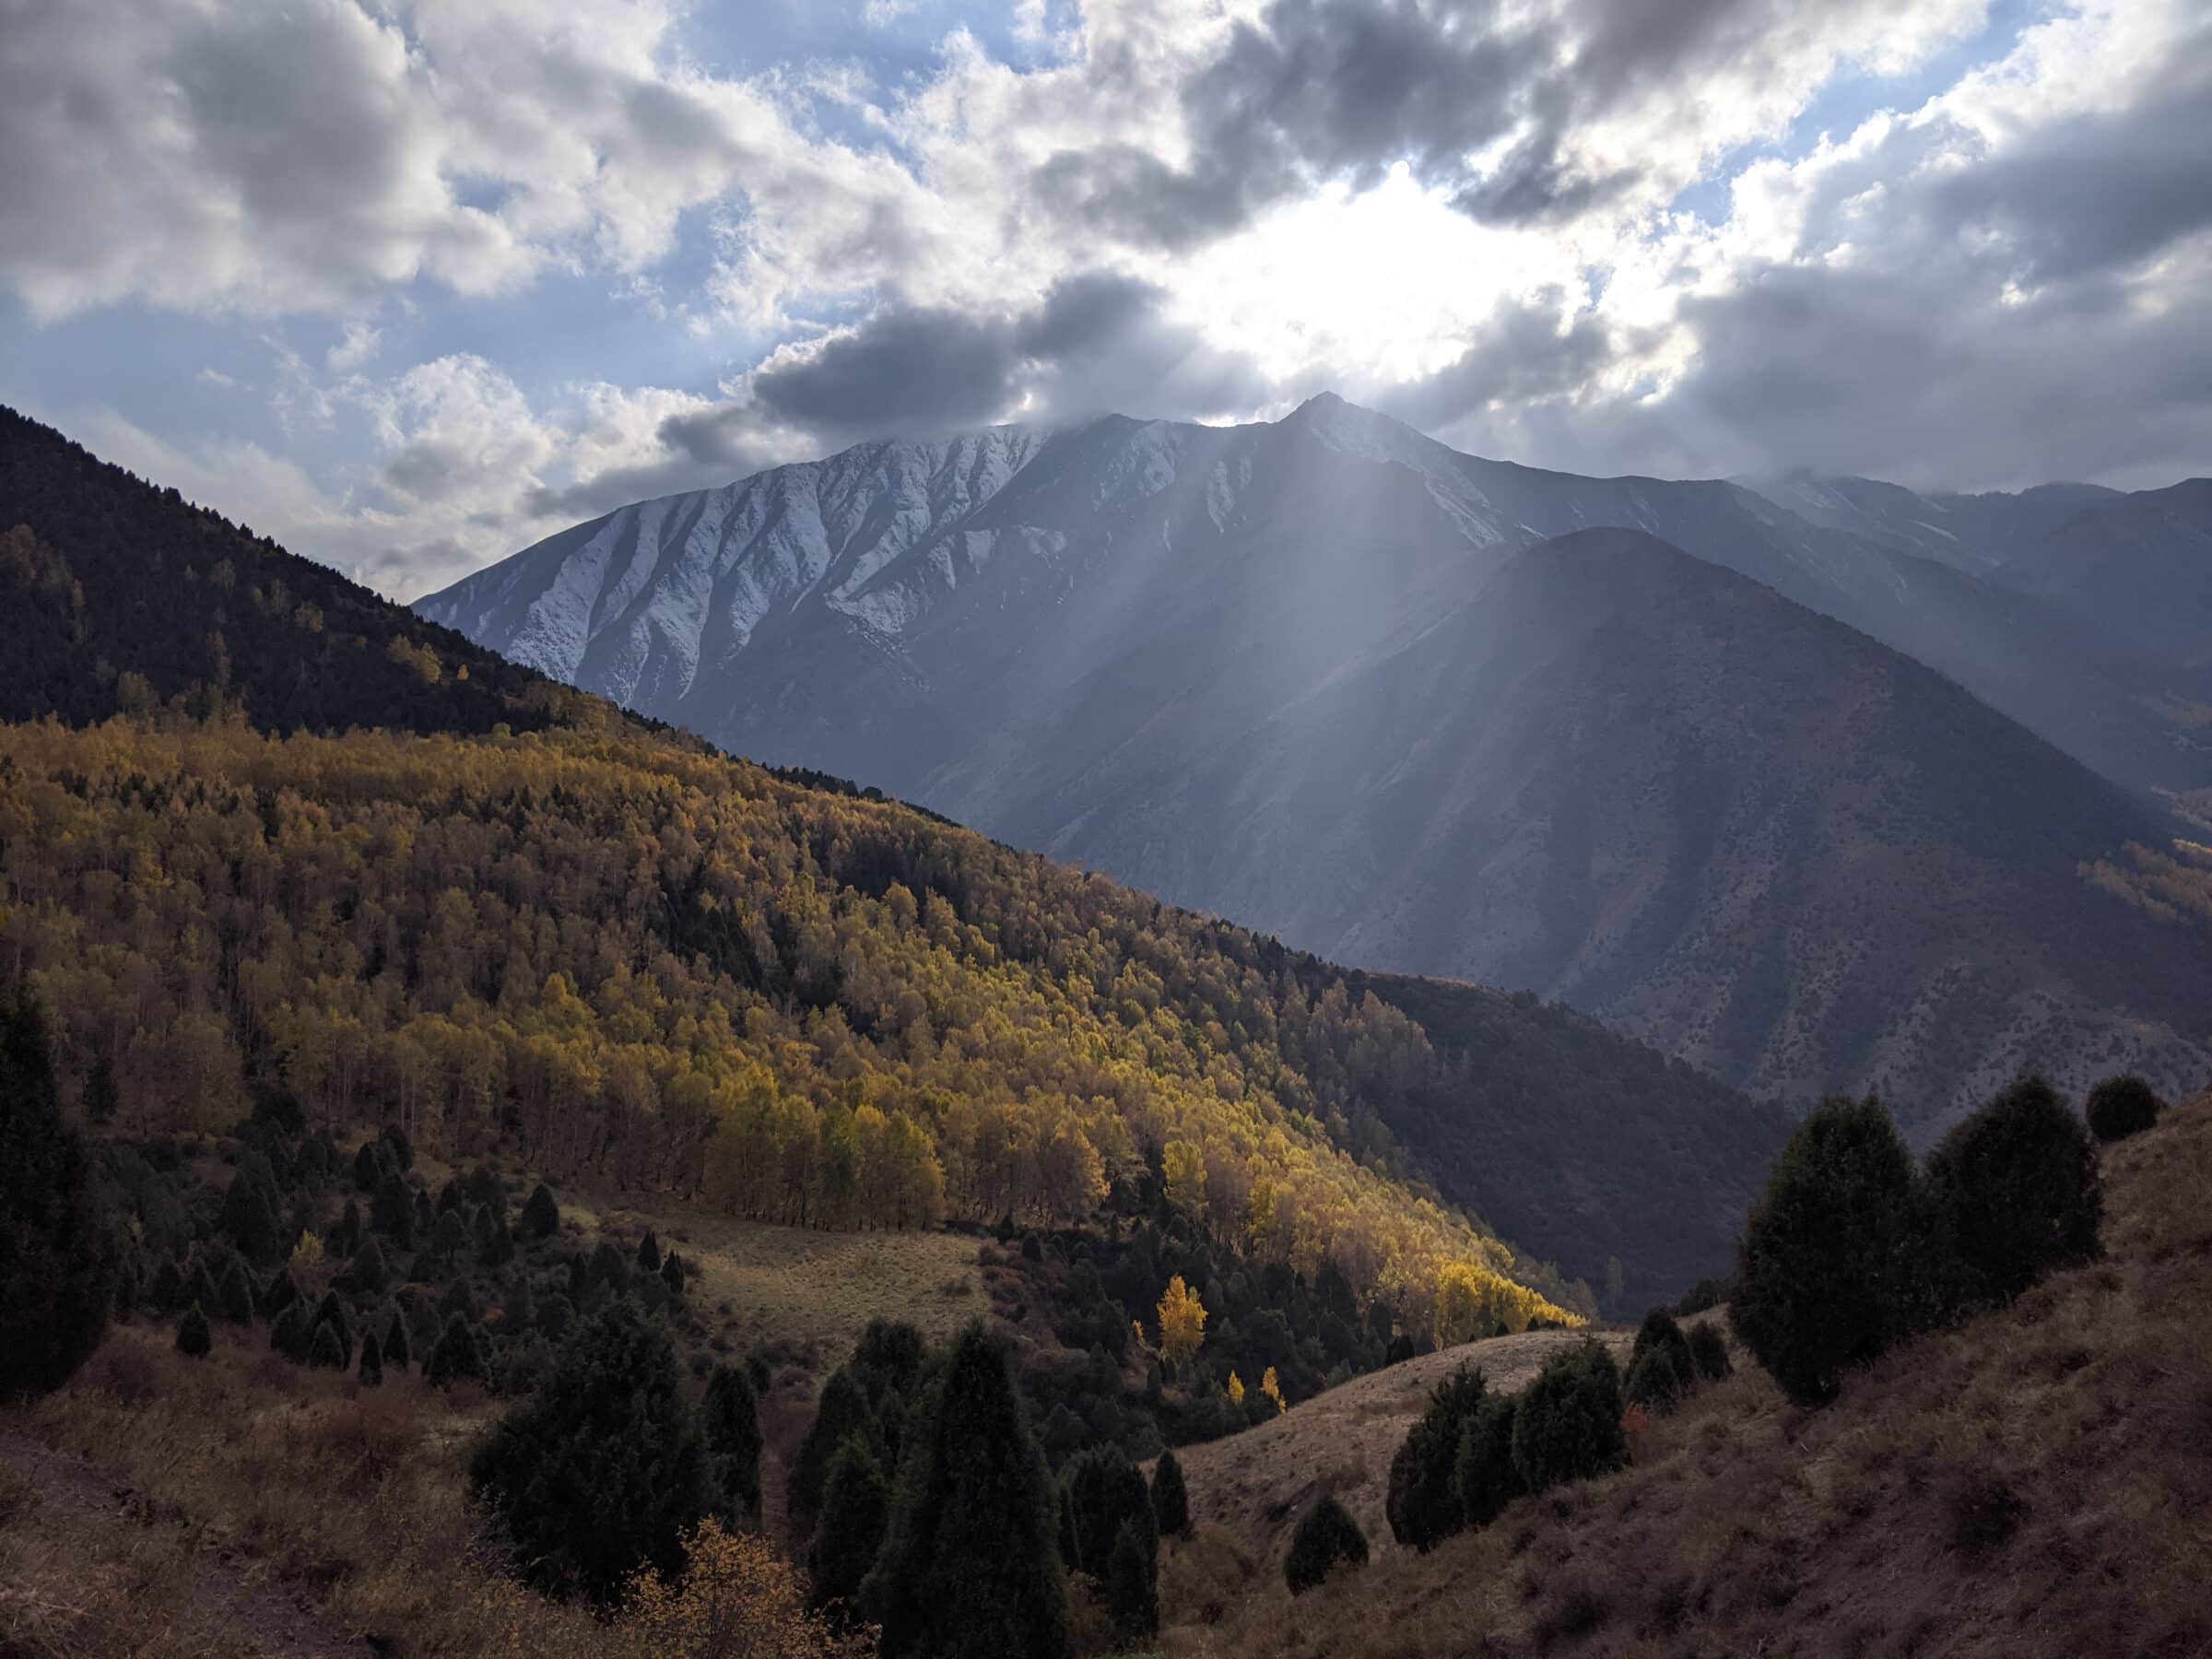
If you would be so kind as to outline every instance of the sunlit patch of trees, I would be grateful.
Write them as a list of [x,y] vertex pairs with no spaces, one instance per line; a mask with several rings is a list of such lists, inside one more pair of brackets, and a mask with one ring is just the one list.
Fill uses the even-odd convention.
[[171,712],[67,730],[53,723],[0,728],[0,951],[37,984],[69,1088],[146,1132],[218,1125],[250,1089],[286,1088],[320,1124],[390,1122],[432,1156],[466,1159],[504,1137],[544,1170],[681,1193],[747,1216],[818,1228],[907,1228],[956,1218],[1065,1225],[1089,1218],[1118,1182],[1157,1192],[1204,1237],[1311,1275],[1326,1260],[1412,1325],[1453,1335],[1572,1316],[1518,1282],[1511,1252],[1460,1215],[1395,1181],[1374,1102],[1435,1081],[1441,1065],[1418,1024],[1377,999],[1305,983],[1248,935],[884,804],[801,789],[765,771],[630,734],[569,730],[468,738],[366,733],[270,738],[232,719],[186,721]]

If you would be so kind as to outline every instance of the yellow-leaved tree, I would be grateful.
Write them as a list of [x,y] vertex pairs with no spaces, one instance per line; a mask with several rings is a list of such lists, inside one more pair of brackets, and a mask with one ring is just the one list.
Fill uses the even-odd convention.
[[1265,1369],[1261,1384],[1262,1394],[1275,1403],[1278,1415],[1287,1411],[1287,1404],[1282,1393],[1277,1370],[1272,1364]]
[[1239,1375],[1232,1370],[1228,1380],[1227,1392],[1231,1403],[1241,1409],[1246,1397],[1246,1390]]
[[1164,1357],[1180,1367],[1194,1357],[1202,1346],[1207,1313],[1197,1294],[1190,1289],[1182,1275],[1172,1277],[1158,1305],[1159,1345]]

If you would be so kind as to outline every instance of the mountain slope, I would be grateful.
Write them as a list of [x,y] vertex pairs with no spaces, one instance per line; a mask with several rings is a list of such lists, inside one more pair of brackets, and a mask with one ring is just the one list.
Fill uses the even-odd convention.
[[[2177,1105],[2155,1130],[2103,1150],[2105,1259],[2053,1276],[2011,1305],[1900,1347],[1851,1379],[1838,1402],[1814,1412],[1793,1406],[1750,1364],[1652,1423],[1631,1469],[1511,1504],[1497,1523],[1419,1555],[1381,1540],[1371,1562],[1290,1602],[1275,1556],[1262,1559],[1243,1594],[1171,1555],[1162,1582],[1182,1592],[1162,1606],[1170,1647],[1205,1623],[1206,1651],[1230,1659],[1392,1659],[1477,1653],[1510,1659],[1547,1655],[1949,1654],[1982,1659],[2074,1659],[2077,1654],[2191,1655],[2212,1651],[2212,1605],[2203,1592],[2204,1519],[2212,1504],[2212,1409],[2201,1312],[2212,1291],[2212,1244],[2201,1196],[2212,1180],[2212,1098]],[[1343,1405],[1324,1393],[1271,1426],[1263,1473],[1304,1467],[1305,1488],[1358,1490],[1377,1474],[1339,1455]],[[1245,1493],[1208,1491],[1191,1459],[1191,1505],[1202,1516],[1244,1509]],[[1376,1394],[1390,1372],[1336,1392]],[[1231,1441],[1214,1463],[1241,1475]]]
[[[18,420],[1,458],[0,627],[0,708],[87,722],[116,708],[117,686],[47,702],[53,605],[180,707],[92,732],[0,726],[0,841],[10,893],[0,933],[57,999],[73,1083],[104,1062],[169,1112],[231,1112],[239,1091],[283,1085],[333,1112],[418,1113],[443,1137],[570,1112],[571,1153],[623,1180],[697,1182],[724,1106],[705,1115],[689,1076],[709,1077],[822,1133],[861,1104],[928,1129],[953,1206],[1004,1213],[987,1183],[967,1193],[951,1141],[991,1129],[1029,1194],[1048,1169],[1087,1191],[1085,1146],[1127,1200],[1150,1190],[1165,1138],[1190,1137],[1220,1171],[1220,1226],[1233,1233],[1243,1176],[1287,1158],[1322,1184],[1276,1213],[1290,1237],[1365,1193],[1373,1217],[1505,1260],[1452,1212],[1468,1210],[1514,1240],[1513,1270],[1567,1293],[1538,1262],[1602,1285],[1618,1260],[1625,1299],[1647,1300],[1713,1270],[1784,1126],[1778,1114],[1576,1014],[1470,986],[1382,982],[810,774],[771,775],[512,666]],[[291,701],[296,677],[233,646],[281,582],[323,609],[324,629],[271,638],[318,656],[310,701]],[[169,877],[134,908],[117,903],[115,846]],[[131,560],[161,573],[143,609],[129,600]],[[353,731],[383,721],[431,730],[423,739]],[[816,1195],[782,1190],[742,1200],[803,1207]],[[395,713],[386,665],[406,668]]]
[[[1926,674],[1894,683],[1910,706],[1830,732],[1844,698],[1811,672],[1874,662],[1841,646],[1796,663],[1777,636],[1740,663],[1708,637],[1731,696],[1771,704],[1766,724],[1716,695],[1676,701],[1644,768],[1600,740],[1650,705],[1633,675],[1678,668],[1660,640],[1641,636],[1632,672],[1585,648],[1576,673],[1604,677],[1623,713],[1599,712],[1565,677],[1488,707],[1536,674],[1482,618],[1520,588],[1486,589],[1531,545],[1596,525],[1642,530],[1692,552],[1649,597],[1669,606],[1729,571],[1928,662],[2123,779],[2189,774],[2188,718],[2112,646],[1980,568],[1808,521],[1735,484],[1581,478],[1466,457],[1385,418],[1324,396],[1272,425],[1214,429],[1108,418],[1065,432],[1002,429],[938,445],[884,444],[619,512],[552,539],[422,603],[423,613],[743,751],[855,773],[981,828],[1378,969],[1482,977],[1576,1000],[1749,1086],[1794,1093],[1888,1079],[1908,1115],[1938,1114],[2080,1018],[2100,1044],[2180,1074],[2204,1053],[2199,977],[2152,971],[2187,945],[2076,890],[2075,867],[2169,835],[2165,822]],[[1918,719],[2019,755],[2022,779],[1977,800],[1960,781],[1995,775],[1970,759],[1931,767]],[[1864,781],[1926,778],[1941,806],[1817,782],[1811,734],[1843,744]],[[1429,657],[1478,647],[1425,631],[1441,616],[1476,633],[1496,684]],[[1750,606],[1745,617],[1796,631],[1785,610]],[[1594,709],[1583,725],[1552,729],[1566,706]],[[2054,511],[2104,499],[2061,489]],[[1915,510],[1881,495],[1889,522]]]
[[[2127,1060],[2177,1081],[2201,1075],[2211,979],[2185,936],[2090,889],[2077,875],[2084,849],[2157,840],[2162,826],[2133,800],[1922,666],[1747,582],[1632,532],[1585,532],[1524,552],[1449,610],[1260,722],[1192,755],[1171,782],[1139,753],[1078,770],[1053,761],[1088,747],[1053,727],[1005,760],[1002,773],[1042,782],[1012,818],[1016,835],[1349,960],[1537,988],[1767,1094],[1882,1087],[1907,1119],[1926,1120],[2032,1062],[2066,1075]],[[1100,683],[1092,698],[1111,706],[1130,688]]]

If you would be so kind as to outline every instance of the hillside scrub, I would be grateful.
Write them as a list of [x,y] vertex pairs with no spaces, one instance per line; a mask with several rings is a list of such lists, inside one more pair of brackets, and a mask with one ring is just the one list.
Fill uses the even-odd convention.
[[[2153,1130],[2106,1148],[2104,1254],[2054,1273],[2011,1302],[1901,1343],[1854,1374],[1838,1400],[1818,1410],[1794,1404],[1761,1368],[1744,1366],[1654,1422],[1634,1467],[1513,1505],[1501,1524],[1461,1534],[1428,1554],[1386,1551],[1350,1585],[1327,1584],[1299,1598],[1294,1619],[1281,1591],[1233,1599],[1205,1634],[1220,1659],[1382,1659],[1382,1655],[1479,1651],[1502,1659],[1661,1659],[1687,1653],[1947,1653],[1967,1659],[2069,1659],[2083,1653],[2190,1654],[2212,1651],[2212,1610],[2202,1592],[2201,1516],[2212,1510],[2212,1376],[2200,1321],[2212,1298],[2212,1234],[2204,1227],[2202,1194],[2212,1187],[2212,1096],[2176,1104]],[[1196,1588],[1171,1572],[1167,1624],[1179,1636],[1203,1617]]]

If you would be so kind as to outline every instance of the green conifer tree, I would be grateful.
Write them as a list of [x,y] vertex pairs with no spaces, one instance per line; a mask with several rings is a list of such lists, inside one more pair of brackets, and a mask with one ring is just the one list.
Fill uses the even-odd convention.
[[243,1257],[234,1253],[227,1262],[218,1286],[219,1314],[226,1322],[242,1325],[251,1324],[256,1315],[256,1300],[252,1277]]
[[702,1405],[701,1416],[716,1510],[732,1528],[749,1527],[759,1523],[761,1499],[759,1465],[763,1441],[755,1393],[744,1371],[718,1365],[710,1375]]
[[1927,1159],[1928,1180],[1964,1295],[1971,1300],[1998,1303],[2012,1300],[2053,1269],[2086,1263],[2098,1253],[2102,1197],[2095,1147],[2083,1125],[2041,1076],[2022,1076],[1947,1135]]
[[480,1338],[474,1324],[461,1312],[450,1313],[441,1335],[424,1369],[424,1378],[431,1386],[442,1388],[463,1381],[488,1382],[488,1364]]
[[1524,1491],[1513,1456],[1513,1441],[1518,1402],[1515,1396],[1498,1394],[1486,1398],[1473,1420],[1464,1425],[1454,1463],[1453,1484],[1464,1526],[1479,1527],[1492,1524],[1509,1502]]
[[559,1213],[554,1195],[548,1187],[541,1182],[534,1189],[522,1211],[522,1221],[524,1236],[532,1240],[542,1240],[553,1236],[559,1229]]
[[1338,1564],[1363,1565],[1369,1554],[1366,1539],[1351,1515],[1334,1496],[1324,1496],[1301,1517],[1284,1563],[1285,1580],[1293,1596],[1320,1585]]
[[841,1446],[830,1464],[821,1514],[806,1556],[812,1606],[837,1613],[849,1624],[865,1620],[861,1593],[879,1556],[886,1532],[890,1492],[879,1463],[864,1441],[856,1440]]
[[381,1347],[375,1335],[371,1332],[363,1338],[358,1371],[358,1378],[361,1385],[371,1387],[381,1386],[383,1380],[383,1369]]
[[874,1419],[865,1390],[848,1365],[831,1375],[819,1398],[815,1418],[794,1457],[786,1483],[786,1506],[795,1532],[802,1536],[812,1531],[827,1484],[829,1467],[838,1449],[849,1439],[871,1433]]
[[178,1352],[195,1359],[207,1357],[213,1347],[209,1322],[196,1302],[188,1309],[180,1324],[175,1341]]
[[311,1369],[344,1370],[347,1362],[337,1333],[331,1324],[325,1321],[316,1323],[310,1345],[307,1363]]
[[1162,1453],[1156,1465],[1151,1489],[1156,1522],[1161,1536],[1186,1537],[1191,1536],[1193,1526],[1185,1481],[1180,1463],[1171,1449]]
[[981,1654],[1022,1654],[1030,1659],[1066,1659],[1070,1650],[1065,1589],[1053,1541],[1051,1486],[1004,1349],[980,1325],[971,1325],[955,1340],[924,1391],[909,1427],[888,1539],[867,1595],[881,1619],[883,1659],[963,1659]]
[[1619,1371],[1609,1352],[1596,1342],[1586,1340],[1574,1348],[1552,1356],[1521,1394],[1514,1416],[1512,1450],[1515,1470],[1524,1490],[1539,1493],[1564,1482],[1593,1477],[1625,1466],[1627,1457]]
[[661,1265],[661,1254],[654,1233],[649,1228],[641,1239],[637,1254],[637,1265],[641,1271],[651,1274],[659,1272]]
[[511,1411],[470,1463],[471,1487],[502,1517],[533,1583],[556,1594],[581,1593],[605,1606],[618,1600],[630,1574],[646,1563],[672,1577],[682,1569],[682,1535],[709,1512],[708,1453],[697,1420],[683,1398],[676,1356],[663,1326],[618,1301],[582,1324],[564,1346],[553,1373],[528,1401]]
[[1913,1160],[1877,1099],[1831,1098],[1814,1110],[1792,1135],[1747,1221],[1729,1318],[1738,1340],[1794,1399],[1815,1405],[1834,1398],[1847,1371],[1872,1360],[1924,1321],[1928,1301],[1928,1257],[1938,1248],[1930,1236],[1927,1202]]
[[382,1346],[382,1353],[384,1363],[400,1371],[405,1371],[412,1362],[406,1324],[399,1310],[395,1308],[389,1318]]
[[95,1200],[92,1170],[83,1141],[64,1123],[42,1016],[23,984],[0,984],[0,1400],[22,1400],[62,1387],[104,1336],[122,1277],[122,1242]]

